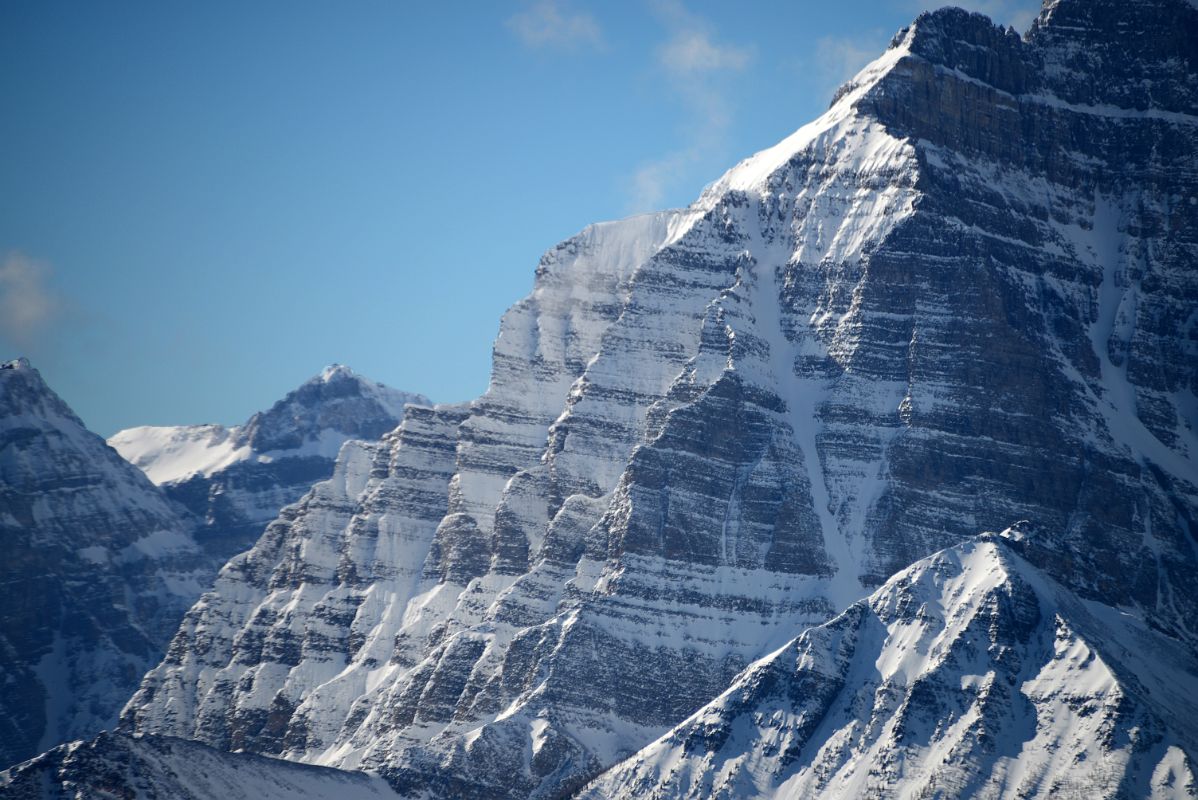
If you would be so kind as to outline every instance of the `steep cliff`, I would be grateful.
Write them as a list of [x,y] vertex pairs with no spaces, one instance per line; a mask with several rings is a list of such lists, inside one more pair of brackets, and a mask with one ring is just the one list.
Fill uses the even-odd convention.
[[283,515],[190,613],[166,656],[124,710],[125,726],[310,762],[380,771],[398,791],[502,798],[565,795],[663,734],[718,695],[745,667],[807,627],[825,622],[914,561],[977,534],[1029,518],[1042,530],[1034,564],[1078,599],[1119,608],[1189,651],[1198,651],[1198,8],[1186,0],[1055,0],[1025,38],[958,9],[923,15],[840,92],[826,115],[731,169],[687,209],[590,227],[543,258],[533,293],[502,319],[489,391],[471,405],[412,414],[381,446],[343,450],[337,475]]
[[198,597],[217,569],[194,542],[195,520],[164,497],[142,474],[88,430],[24,359],[0,364],[0,564],[0,762],[4,767],[64,741],[90,735],[115,724],[118,711],[145,671],[160,659],[184,612]]

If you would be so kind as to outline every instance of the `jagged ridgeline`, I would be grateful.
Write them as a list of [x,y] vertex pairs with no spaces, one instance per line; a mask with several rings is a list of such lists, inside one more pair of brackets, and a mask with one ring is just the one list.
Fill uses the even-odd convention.
[[592,800],[609,797],[698,798],[795,797],[806,798],[916,797],[1191,798],[1198,789],[1192,753],[1198,737],[1198,707],[1192,690],[1198,663],[1191,648],[1104,604],[1080,599],[1025,559],[1036,542],[1013,530],[967,542],[916,563],[829,623],[809,630],[746,670],[729,689],[667,735],[603,775],[581,795]]
[[[1198,646],[1198,9],[1189,0],[1056,0],[1024,37],[959,9],[923,15],[838,94],[829,112],[777,145],[735,166],[689,208],[593,226],[545,255],[532,293],[503,316],[488,391],[472,404],[415,409],[381,443],[346,446],[332,478],[282,513],[250,552],[233,560],[185,620],[164,662],[150,673],[123,713],[125,727],[318,764],[378,771],[403,795],[511,798],[566,796],[663,735],[725,690],[749,664],[836,615],[921,557],[1024,518],[1036,525],[1027,567],[1057,588],[1033,591],[1037,613],[998,609],[990,616],[1052,642],[1055,608],[1094,602],[1138,621],[1186,661]],[[1039,698],[988,650],[971,662],[980,677],[1014,675],[1001,691],[1020,710],[999,748],[986,724],[938,740],[968,776],[1001,764],[1011,780],[993,787],[1000,796],[1085,785],[1086,796],[1128,796],[1135,787],[1192,793],[1193,736],[1147,703],[1131,703],[1100,731],[1055,730],[1056,742],[1102,735],[1086,766],[1024,757],[1062,701]],[[938,701],[885,752],[901,760],[928,727],[953,725],[967,712],[1009,721],[1012,706],[980,698],[959,708]],[[627,770],[587,790],[600,795],[631,784],[701,797],[708,786]],[[793,739],[803,749],[870,724],[869,703]],[[1164,731],[1157,750],[1131,758],[1122,748],[1141,719]],[[827,662],[853,671],[887,648],[872,640]],[[920,703],[915,671],[885,674],[886,685]],[[978,601],[1033,603],[1019,581]],[[783,768],[753,786],[767,794],[791,779]],[[687,756],[697,753],[690,732],[671,734]],[[1051,658],[1038,650],[1028,663],[1050,670]],[[1098,652],[1114,644],[1077,637]]]

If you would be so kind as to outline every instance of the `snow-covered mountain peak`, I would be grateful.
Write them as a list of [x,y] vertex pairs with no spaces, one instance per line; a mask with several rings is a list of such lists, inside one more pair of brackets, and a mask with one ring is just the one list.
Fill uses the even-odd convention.
[[1198,664],[1193,653],[1136,619],[1096,603],[1084,603],[1021,557],[1010,532],[983,535],[919,561],[828,623],[804,632],[788,644],[748,667],[728,690],[663,737],[600,777],[582,796],[588,798],[802,797],[806,798],[980,796],[1000,798],[1073,796],[1189,798],[1197,788],[1192,754],[1198,741]]
[[108,443],[126,459],[142,470],[151,481],[160,485],[197,476],[207,477],[220,470],[251,457],[251,449],[241,440],[239,427],[230,428],[217,424],[183,426],[139,426],[120,431],[109,438]]
[[[793,158],[821,138],[827,139],[842,135],[858,119],[857,102],[911,51],[912,30],[906,28],[883,54],[865,67],[838,91],[830,108],[822,115],[774,145],[743,160],[706,188],[694,206],[709,211],[729,192],[741,192],[759,194],[768,192],[770,179]],[[863,136],[881,137],[879,130],[864,132]]]
[[[969,79],[994,82],[1001,89],[1017,91],[1024,87],[1016,80],[1014,84],[991,65],[1007,63],[1009,58],[993,56],[1004,51],[1018,51],[1023,45],[1018,33],[994,24],[986,15],[951,7],[924,13],[894,36],[887,49],[836,91],[828,111],[775,145],[753,155],[739,163],[706,188],[694,207],[706,210],[714,208],[729,191],[761,195],[777,192],[781,181],[777,177],[787,163],[812,146],[834,139],[852,141],[853,145],[837,149],[838,164],[844,164],[845,156],[868,168],[869,161],[892,156],[894,148],[872,105],[861,104],[873,93],[887,94],[886,82],[919,79],[913,71],[903,68],[905,62],[915,58],[959,71]],[[972,62],[977,60],[992,66],[988,69]]]
[[325,367],[321,372],[318,377],[320,381],[327,383],[333,380],[347,378],[351,379],[356,377],[355,373],[347,366],[338,363],[334,363]]
[[267,410],[255,414],[243,425],[229,427],[216,424],[176,426],[143,426],[122,430],[109,439],[109,444],[148,475],[157,484],[176,483],[199,475],[206,478],[237,463],[248,461],[275,461],[281,458],[314,456],[332,460],[347,438],[376,439],[399,424],[407,403],[426,404],[430,401],[422,395],[396,390],[358,375],[345,365],[332,364],[299,386]]
[[88,429],[28,362],[10,362],[0,373],[0,538],[5,550],[0,566],[0,734],[0,763],[10,763],[69,738],[90,735],[114,722],[116,711],[142,671],[156,661],[183,613],[217,569],[205,561],[192,536],[196,522],[165,497],[137,470]]
[[241,429],[239,437],[259,453],[313,448],[326,456],[334,456],[345,438],[376,439],[397,425],[407,403],[427,405],[430,401],[422,395],[396,390],[360,376],[345,366],[334,364],[286,395],[268,410],[254,415]]
[[28,382],[33,386],[42,386],[47,393],[51,391],[46,385],[46,381],[42,380],[42,375],[28,359],[23,356],[0,363],[0,381],[17,382]]
[[284,506],[300,498],[312,485],[331,476],[338,451],[351,439],[375,440],[394,429],[403,418],[407,404],[428,404],[425,396],[399,391],[362,377],[343,365],[331,364],[264,411],[255,414],[243,425],[142,426],[121,431],[109,439],[109,444],[205,523],[200,539],[213,555],[224,559],[249,547]]
[[[740,162],[705,190],[695,207],[710,211],[730,190],[766,195],[777,188],[772,178],[794,157],[821,139],[859,137],[858,158],[885,144],[885,117],[880,117],[870,95],[892,95],[892,82],[926,81],[927,75],[904,64],[913,58],[954,73],[962,80],[1015,97],[1034,93],[1048,100],[1061,99],[1110,104],[1127,109],[1146,105],[1194,115],[1194,98],[1198,96],[1198,69],[1191,44],[1198,36],[1195,0],[1139,0],[1129,3],[1118,0],[1049,0],[1024,41],[1013,29],[994,24],[986,15],[952,7],[922,13],[912,24],[897,33],[886,51],[838,89],[828,111],[777,144]],[[1084,76],[1106,72],[1113,80],[1087,81]],[[1047,81],[1037,73],[1043,62],[1047,62]]]
[[28,358],[23,356],[15,359],[3,362],[0,362],[0,370],[5,370],[26,369],[31,368],[31,364]]
[[5,363],[0,372],[0,434],[17,430],[51,432],[55,435],[41,443],[50,450],[64,443],[67,447],[89,449],[95,446],[95,435],[89,432],[76,414],[45,381],[41,374],[27,359],[22,357]]
[[[1194,644],[1198,479],[1189,463],[1162,471],[1190,434],[1196,370],[1198,221],[1177,200],[1194,194],[1196,139],[1188,122],[1077,105],[1060,97],[1077,89],[1043,46],[963,11],[943,11],[918,18],[812,125],[731,169],[688,210],[592,226],[545,255],[532,292],[503,316],[487,394],[464,407],[415,410],[379,444],[344,449],[341,471],[284,513],[190,613],[167,657],[125,709],[126,726],[331,765],[375,769],[408,794],[508,798],[566,795],[703,707],[746,667],[809,626],[822,624],[920,558],[1022,517],[1036,521],[976,545],[984,555],[1018,547],[1078,603],[1107,602],[1109,611]],[[1026,726],[1030,714],[990,714],[985,704],[996,690],[927,648],[941,639],[949,650],[988,640],[991,617],[1009,652],[1024,652],[1010,633],[1026,623],[1028,576],[1013,558],[953,564],[946,555],[910,588],[912,620],[887,612],[924,649],[887,667],[893,689],[906,692],[905,670],[944,676],[931,708],[948,736],[978,715]],[[867,684],[889,629],[878,621],[846,680]],[[1154,763],[1184,785],[1188,762],[1170,749]],[[869,727],[874,699],[863,695],[845,724]],[[950,747],[990,746],[989,722]],[[1040,626],[1038,659],[1056,634]],[[883,614],[867,603],[854,613],[879,621]],[[822,671],[801,688],[819,693]]]

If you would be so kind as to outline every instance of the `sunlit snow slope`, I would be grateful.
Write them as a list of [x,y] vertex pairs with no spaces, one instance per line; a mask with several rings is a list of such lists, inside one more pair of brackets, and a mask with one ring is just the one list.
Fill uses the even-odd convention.
[[1198,749],[1198,659],[1190,649],[1148,627],[1143,620],[1095,602],[1082,601],[1017,554],[1036,543],[1012,531],[967,542],[916,563],[830,622],[810,630],[747,669],[724,693],[665,736],[593,782],[582,798],[866,798],[893,797],[1082,798],[1193,798],[1198,791],[1193,755]]

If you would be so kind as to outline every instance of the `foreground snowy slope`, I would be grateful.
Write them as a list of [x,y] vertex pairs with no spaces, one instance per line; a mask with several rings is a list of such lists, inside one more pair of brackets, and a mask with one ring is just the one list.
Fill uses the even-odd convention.
[[314,483],[329,478],[340,446],[349,439],[377,439],[400,424],[406,403],[428,404],[424,396],[396,390],[357,375],[343,365],[332,365],[293,391],[266,411],[255,414],[243,425],[144,426],[121,430],[107,442],[172,497],[205,521],[198,537],[205,550],[221,561],[248,548],[283,507],[299,499]]
[[197,524],[184,510],[173,505],[143,475],[87,429],[24,359],[0,364],[0,612],[0,766],[7,766],[63,741],[91,735],[115,723],[117,713],[141,675],[161,657],[178,621],[217,571],[191,537]]
[[1137,618],[1094,602],[1081,601],[1019,555],[1021,549],[1035,553],[1036,543],[1010,531],[998,536],[991,534],[934,555],[901,572],[871,596],[748,668],[723,694],[659,740],[608,772],[581,793],[584,798],[868,798],[901,797],[1073,798],[1191,798],[1198,795],[1194,758],[1198,750],[1198,656]]
[[163,662],[147,676],[122,716],[128,729],[174,735],[316,763],[379,771],[403,794],[508,798],[567,795],[665,733],[722,692],[744,668],[809,626],[823,623],[915,561],[977,534],[1029,518],[1040,527],[1038,567],[1078,598],[1120,608],[1189,650],[1198,652],[1198,211],[1198,8],[1186,0],[1054,0],[1025,39],[958,9],[923,15],[846,87],[825,116],[727,172],[691,208],[593,226],[545,255],[532,293],[503,317],[488,392],[472,404],[413,411],[382,444],[345,447],[334,476],[281,515],[189,613]]
[[108,800],[117,796],[146,800],[384,800],[397,797],[381,779],[362,774],[289,763],[248,754],[226,754],[192,742],[162,737],[133,737],[105,732],[91,741],[66,744],[0,774],[0,796],[8,800]]

